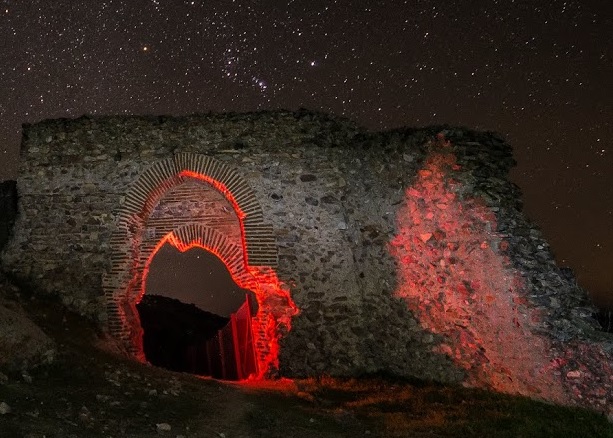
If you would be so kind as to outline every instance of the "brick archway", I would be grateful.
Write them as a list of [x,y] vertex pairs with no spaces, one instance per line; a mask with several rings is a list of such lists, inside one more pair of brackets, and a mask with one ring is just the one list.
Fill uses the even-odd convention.
[[[261,375],[276,367],[279,331],[289,330],[290,320],[297,310],[287,291],[276,277],[277,251],[272,227],[264,222],[261,208],[253,192],[237,171],[210,157],[198,154],[184,153],[152,164],[131,186],[118,213],[116,230],[111,237],[111,267],[103,278],[103,286],[107,307],[109,332],[133,355],[140,360],[145,361],[142,345],[142,330],[135,306],[144,293],[143,280],[150,258],[162,244],[169,242],[181,250],[199,246],[216,254],[226,265],[238,284],[253,291],[257,297],[260,311],[254,321],[255,344]],[[194,182],[217,194],[219,201],[225,203],[231,211],[236,228],[234,237],[209,225],[201,218],[185,223],[185,218],[175,224],[171,216],[165,223],[172,228],[157,238],[157,230],[146,228],[150,217],[164,196],[175,188]],[[155,245],[148,245],[146,241],[155,241]]]

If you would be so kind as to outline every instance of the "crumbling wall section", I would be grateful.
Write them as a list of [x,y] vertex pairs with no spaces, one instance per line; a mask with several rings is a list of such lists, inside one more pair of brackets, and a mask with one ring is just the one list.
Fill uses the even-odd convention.
[[[2,256],[5,271],[58,296],[71,308],[105,321],[102,275],[110,269],[112,253],[110,243],[127,192],[137,179],[157,163],[185,153],[210,157],[237,171],[250,186],[277,241],[279,281],[287,285],[301,313],[291,321],[292,330],[282,339],[279,363],[281,374],[295,376],[320,374],[355,375],[380,372],[447,382],[463,382],[595,407],[613,404],[609,365],[613,348],[610,336],[598,332],[586,294],[562,274],[539,230],[521,214],[520,192],[507,178],[514,163],[509,145],[496,134],[444,126],[374,133],[365,131],[351,122],[308,111],[247,113],[183,117],[105,117],[47,121],[25,127],[18,184],[19,212],[13,236]],[[505,349],[505,342],[518,343],[522,338],[531,341],[539,356],[527,348]],[[446,214],[459,224],[445,229]],[[465,278],[451,268],[465,266]]]
[[[397,213],[398,231],[389,248],[397,261],[398,284],[395,295],[403,299],[422,327],[438,338],[434,351],[443,353],[466,372],[465,383],[509,393],[518,393],[561,403],[587,406],[611,413],[609,407],[613,400],[611,362],[612,338],[599,331],[587,295],[571,282],[565,282],[538,230],[521,215],[517,189],[505,179],[511,159],[509,149],[500,139],[483,137],[477,142],[458,131],[442,130],[429,143],[429,152],[414,181],[405,189],[405,198]],[[447,138],[455,135],[455,144]],[[482,155],[477,162],[473,154]],[[490,149],[481,150],[488,142]]]

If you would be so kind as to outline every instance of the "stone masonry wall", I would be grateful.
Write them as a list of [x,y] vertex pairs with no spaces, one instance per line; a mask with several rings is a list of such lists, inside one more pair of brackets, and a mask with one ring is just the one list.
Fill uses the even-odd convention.
[[[371,133],[348,121],[306,111],[178,117],[105,117],[47,121],[25,127],[18,184],[19,212],[13,237],[1,258],[8,273],[58,296],[73,309],[106,321],[101,275],[110,269],[110,239],[129,186],[154,163],[181,153],[203,154],[234,168],[248,182],[262,208],[265,221],[272,225],[278,250],[277,276],[290,287],[290,294],[301,312],[292,322],[292,330],[281,340],[280,373],[297,377],[316,374],[351,375],[381,372],[448,382],[463,382],[598,408],[613,403],[610,375],[599,363],[611,363],[612,340],[597,330],[586,294],[560,272],[539,230],[522,216],[519,190],[506,179],[513,162],[511,149],[498,135],[445,126]],[[471,315],[478,315],[488,294],[458,302],[443,287],[450,264],[457,264],[456,293],[480,294],[483,289],[462,280],[460,272],[478,272],[467,261],[495,261],[501,280],[494,294],[497,312],[486,311],[480,321],[499,322],[512,333],[500,342],[521,342],[525,334],[538,340],[539,370],[504,368],[505,351],[489,354],[490,343],[466,341],[482,329],[451,331],[449,321],[470,325]],[[424,227],[445,223],[447,211],[464,211],[456,214],[464,240],[450,241],[441,231]],[[432,159],[444,151],[452,156],[450,167],[433,180]],[[427,322],[423,310],[437,307],[442,323]],[[464,306],[467,314],[449,317],[448,309]],[[501,380],[516,378],[520,373],[521,385],[500,385]],[[467,359],[465,345],[475,348],[477,360]],[[537,387],[555,381],[552,393]],[[479,244],[472,250],[472,236],[479,236]],[[516,326],[513,316],[528,322]],[[530,373],[547,373],[545,380]],[[410,295],[421,286],[424,294]],[[524,350],[508,349],[515,354]]]

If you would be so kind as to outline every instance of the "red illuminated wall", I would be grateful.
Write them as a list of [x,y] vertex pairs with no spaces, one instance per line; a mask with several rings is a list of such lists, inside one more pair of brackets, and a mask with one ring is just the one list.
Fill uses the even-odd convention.
[[549,345],[545,338],[533,334],[533,330],[543,320],[538,312],[525,306],[526,300],[522,294],[522,280],[512,267],[505,253],[508,243],[498,232],[495,214],[479,199],[473,197],[474,190],[460,183],[458,177],[460,170],[448,141],[439,137],[413,185],[405,191],[405,203],[397,215],[398,234],[389,247],[398,264],[398,286],[395,294],[404,300],[425,329],[442,336],[443,340],[434,350],[445,354],[467,372],[467,383],[476,386],[483,386],[506,392],[536,395],[552,400],[563,400],[565,396],[559,383],[550,372]]

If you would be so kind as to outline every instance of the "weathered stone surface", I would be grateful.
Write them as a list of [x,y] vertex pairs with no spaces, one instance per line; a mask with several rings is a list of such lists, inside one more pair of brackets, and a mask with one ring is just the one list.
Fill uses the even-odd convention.
[[11,407],[5,402],[0,402],[0,415],[10,414],[12,411]]
[[[514,162],[510,146],[497,134],[444,126],[373,133],[366,131],[348,121],[306,111],[249,113],[182,117],[105,117],[47,121],[25,127],[19,182],[20,211],[12,239],[1,256],[6,270],[60,297],[70,307],[92,316],[104,314],[101,277],[111,264],[110,239],[129,188],[140,175],[160,161],[181,153],[203,154],[237,170],[249,184],[275,234],[279,257],[276,272],[301,310],[281,344],[280,369],[283,374],[302,376],[323,373],[341,375],[382,372],[449,382],[464,382],[597,407],[600,399],[613,406],[613,392],[605,385],[603,394],[593,392],[592,382],[607,382],[611,374],[600,363],[611,363],[613,340],[598,330],[587,295],[557,265],[539,230],[521,214],[521,191],[506,178]],[[532,369],[524,363],[533,359],[521,342],[532,339],[539,362]],[[428,164],[440,153],[451,158],[439,169]],[[506,361],[515,361],[516,367],[503,366]],[[507,379],[520,381],[508,386]]]

